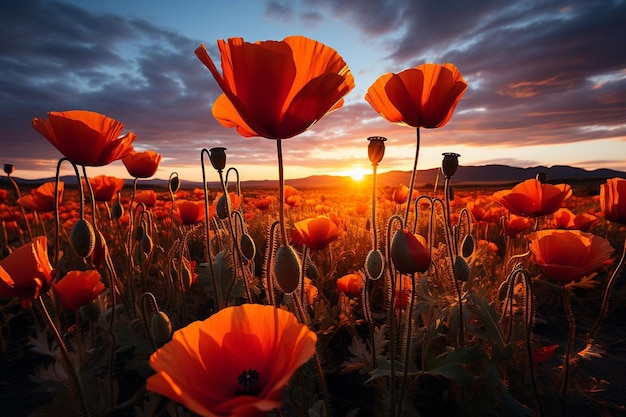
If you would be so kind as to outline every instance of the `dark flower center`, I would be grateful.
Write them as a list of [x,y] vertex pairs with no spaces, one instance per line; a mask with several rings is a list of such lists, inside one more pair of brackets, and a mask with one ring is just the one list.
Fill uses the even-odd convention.
[[249,369],[243,371],[237,378],[238,383],[239,387],[235,392],[235,396],[244,395],[256,396],[260,393],[261,389],[258,384],[260,379],[260,374],[257,370],[253,369]]

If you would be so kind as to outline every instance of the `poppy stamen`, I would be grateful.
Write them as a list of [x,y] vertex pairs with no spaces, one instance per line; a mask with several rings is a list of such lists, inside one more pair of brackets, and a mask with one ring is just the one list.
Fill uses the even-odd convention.
[[242,388],[235,391],[235,395],[247,395],[256,396],[260,393],[261,389],[258,385],[260,378],[260,374],[257,370],[253,369],[249,369],[244,371],[237,377],[238,384]]

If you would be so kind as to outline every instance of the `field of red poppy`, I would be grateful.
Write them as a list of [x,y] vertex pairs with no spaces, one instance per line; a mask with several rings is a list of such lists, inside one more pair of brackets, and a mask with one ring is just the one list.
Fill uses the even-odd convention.
[[[287,186],[284,193],[286,234],[303,272],[293,273],[280,254],[277,194],[276,190],[233,190],[226,200],[222,191],[207,189],[209,224],[205,220],[205,194],[203,189],[176,190],[130,189],[113,192],[105,199],[82,207],[86,224],[96,224],[98,235],[89,243],[81,232],[80,197],[75,187],[64,187],[58,209],[58,234],[54,212],[54,183],[22,194],[50,193],[53,206],[36,210],[18,202],[13,189],[1,193],[3,267],[17,284],[0,286],[2,403],[7,415],[80,415],[82,406],[92,415],[186,415],[204,412],[180,399],[198,383],[215,393],[229,374],[240,381],[241,391],[234,398],[257,398],[259,371],[280,379],[288,386],[271,394],[280,406],[268,415],[324,415],[327,406],[331,415],[520,415],[620,415],[626,400],[622,394],[626,333],[622,326],[626,301],[621,272],[609,284],[623,248],[624,226],[606,218],[607,203],[600,203],[600,184],[553,185],[532,179],[508,190],[484,186],[479,190],[459,185],[445,197],[444,187],[410,195],[405,185],[373,191],[364,186],[350,190],[300,190]],[[264,334],[271,321],[292,342],[275,348],[269,337],[234,336],[228,355],[189,331]],[[239,319],[219,317],[228,306],[271,305],[292,313],[289,321],[261,312],[232,311]],[[35,292],[29,283],[42,268],[29,257],[46,251],[54,268]],[[178,394],[168,391],[169,380],[154,373],[165,370],[191,379]],[[520,193],[536,200],[534,207],[551,213],[518,213],[528,201],[510,197]],[[553,197],[552,207],[536,205],[537,190]],[[16,268],[28,269],[26,280],[18,289]],[[92,180],[94,195],[106,186],[105,177]],[[205,355],[218,355],[219,366],[207,366]],[[198,373],[193,366],[213,369],[213,373]],[[35,239],[46,239],[44,247],[35,248]],[[408,213],[410,228],[400,226]],[[92,251],[77,255],[85,245]]]

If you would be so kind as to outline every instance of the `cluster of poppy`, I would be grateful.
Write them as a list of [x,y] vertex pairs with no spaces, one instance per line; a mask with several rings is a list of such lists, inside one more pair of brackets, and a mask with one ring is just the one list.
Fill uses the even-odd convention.
[[[296,370],[314,354],[317,337],[291,313],[273,306],[246,305],[224,308],[206,320],[194,322],[175,332],[171,340],[150,357],[150,364],[156,373],[148,379],[147,388],[179,402],[200,415],[262,415],[280,406],[281,391]],[[194,52],[212,74],[223,92],[214,102],[212,113],[218,122],[245,137],[257,136],[278,140],[291,138],[305,131],[327,114],[343,106],[343,97],[354,88],[354,80],[347,65],[338,53],[328,46],[301,36],[293,36],[280,41],[249,43],[240,38],[218,41],[223,73],[219,72],[203,44]],[[396,73],[383,74],[369,88],[364,99],[389,122],[416,128],[439,128],[448,123],[467,86],[458,69],[450,63],[422,65]],[[146,178],[155,174],[162,156],[153,151],[135,152],[132,146],[135,136],[132,131],[121,137],[123,124],[98,113],[76,110],[48,113],[48,119],[33,118],[33,126],[73,164],[85,166],[103,166],[120,158],[133,178]],[[48,258],[46,237],[36,237],[0,261],[0,297],[21,297],[26,304],[53,288],[65,309],[74,310],[93,301],[105,289],[96,271],[72,271],[56,280]],[[547,277],[563,282],[579,279],[603,266],[610,260],[613,250],[606,239],[578,230],[543,230],[529,234],[530,250]],[[573,192],[567,184],[549,185],[534,179],[493,195],[511,214],[504,222],[509,234],[528,226],[528,218],[544,216],[555,213]],[[394,236],[390,255],[395,270],[405,275],[427,272],[431,265],[431,253],[425,238],[403,226]],[[316,250],[322,249],[342,235],[342,227],[327,215],[295,222],[290,243]],[[611,179],[601,189],[601,210],[608,220],[626,223],[626,180]],[[90,180],[97,201],[110,201],[124,184],[119,180],[103,176]],[[195,224],[206,220],[204,202],[180,201],[176,207],[183,224]],[[54,210],[50,206],[51,183],[24,199],[20,204],[37,211]],[[350,297],[360,293],[365,277],[350,273],[337,281],[337,288]],[[395,189],[392,198],[398,205],[406,203],[414,192],[412,185]],[[156,201],[156,194],[148,192],[133,197],[150,208]],[[399,287],[398,302],[406,303],[411,290],[409,281]],[[299,204],[297,190],[286,189],[285,200],[294,206]],[[383,155],[380,151],[369,158],[379,163]],[[272,200],[264,200],[257,208],[268,207]],[[230,201],[236,204],[238,196],[233,194]]]

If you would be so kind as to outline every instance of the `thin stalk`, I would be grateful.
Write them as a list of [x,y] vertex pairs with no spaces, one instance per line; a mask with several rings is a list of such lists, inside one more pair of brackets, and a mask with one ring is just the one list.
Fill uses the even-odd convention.
[[203,156],[205,155],[209,156],[208,149],[202,149],[201,154],[201,163],[203,183],[203,187],[205,204],[205,231],[206,251],[205,255],[210,269],[212,279],[213,287],[215,293],[216,307],[218,311],[222,309],[221,290],[221,286],[219,281],[215,274],[211,257],[210,242],[210,220],[209,213],[208,192],[204,160]]
[[[30,223],[26,215],[25,209],[22,205],[18,205],[20,206],[21,213],[26,225],[29,239],[29,241],[33,239]],[[11,175],[7,173],[7,176],[9,180],[12,184],[16,192],[17,198],[18,199],[22,198],[21,197],[21,193],[19,187],[16,182],[11,176]]]
[[280,229],[282,240],[282,245],[288,245],[288,241],[285,224],[285,212],[284,204],[285,206],[284,185],[284,172],[282,150],[282,144],[281,139],[276,139],[277,147],[278,170],[279,178],[279,219]]
[[78,376],[75,369],[72,364],[71,359],[61,336],[57,328],[54,324],[49,314],[42,297],[38,297],[36,301],[41,312],[50,330],[53,334],[61,352],[64,365],[74,391],[75,396],[76,396],[80,406],[82,415],[85,417],[89,416]]
[[420,129],[418,126],[416,129],[416,149],[413,168],[411,172],[410,184],[409,188],[407,204],[406,210],[404,218],[404,225],[406,225],[408,221],[409,214],[414,186],[417,167],[420,147]]
[[569,329],[564,362],[564,373],[563,386],[561,396],[562,417],[567,417],[566,400],[567,392],[569,387],[570,357],[571,350],[576,329],[575,326],[575,318],[573,313],[568,291],[566,290],[565,284],[561,284],[562,293],[564,308],[568,319]]

